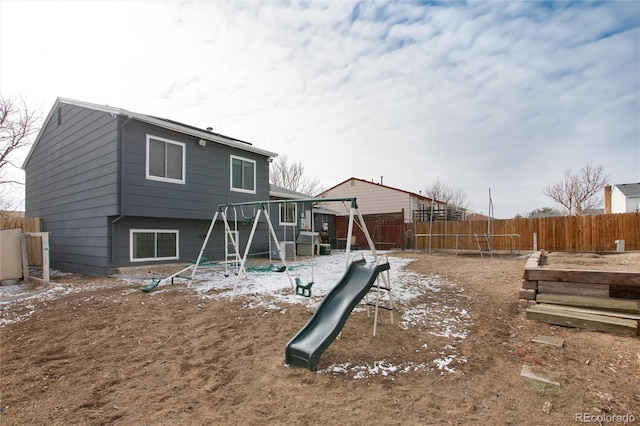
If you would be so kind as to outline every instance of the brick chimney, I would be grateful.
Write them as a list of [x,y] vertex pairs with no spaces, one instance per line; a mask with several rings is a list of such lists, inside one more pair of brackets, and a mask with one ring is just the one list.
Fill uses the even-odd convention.
[[604,188],[604,198],[603,196],[604,204],[604,213],[607,214],[611,214],[611,186],[609,185],[605,185]]

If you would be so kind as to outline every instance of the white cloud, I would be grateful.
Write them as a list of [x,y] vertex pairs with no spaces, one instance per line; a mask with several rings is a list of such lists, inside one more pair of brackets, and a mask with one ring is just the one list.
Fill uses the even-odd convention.
[[477,2],[426,7],[410,2],[311,2],[307,3],[215,1],[65,2],[3,1],[0,7],[0,91],[20,94],[45,113],[58,95],[167,117],[244,139],[304,163],[306,172],[321,179],[327,188],[351,176],[377,180],[383,175],[385,184],[417,192],[438,179],[467,189],[474,209],[487,212],[487,188],[492,187],[496,216],[508,217],[552,203],[541,191],[548,182],[561,177],[564,169],[578,169],[590,161],[604,165],[615,183],[640,181],[640,11],[637,3],[611,2],[596,4],[557,3],[553,7],[527,2]]

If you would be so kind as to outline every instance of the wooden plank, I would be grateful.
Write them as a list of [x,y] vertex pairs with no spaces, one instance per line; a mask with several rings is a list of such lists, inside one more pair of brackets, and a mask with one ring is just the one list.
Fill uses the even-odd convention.
[[628,299],[640,299],[640,287],[636,287],[620,285],[611,285],[610,288],[610,294],[609,292],[610,297]]
[[640,300],[634,299],[603,298],[565,294],[542,293],[536,296],[537,303],[544,303],[562,305],[568,305],[572,306],[621,311],[625,312],[640,313]]
[[622,318],[636,320],[640,320],[640,314],[638,313],[625,312],[606,310],[591,308],[587,308],[564,305],[546,304],[542,304],[539,306],[553,310],[561,310],[573,312],[584,313],[606,316],[611,317]]
[[556,282],[538,281],[538,294],[550,293],[555,294],[586,296],[605,298],[609,297],[609,286],[602,284],[575,283],[567,282]]
[[538,268],[541,255],[541,251],[536,251],[530,256],[525,265],[525,269],[533,269]]
[[631,286],[640,286],[640,273],[621,272],[576,270],[565,270],[539,269],[526,269],[524,275],[524,279],[529,280],[546,281],[569,282],[587,283],[594,284],[611,284]]
[[529,307],[526,311],[527,319],[543,322],[550,324],[579,328],[596,330],[616,334],[630,336],[634,336],[638,335],[638,321],[634,320],[577,312],[573,312],[568,310],[548,308],[551,305],[537,305]]
[[532,300],[532,301],[536,299],[536,290],[532,289],[527,289],[521,288],[518,293],[518,297],[519,299]]
[[530,379],[539,381],[557,386],[561,386],[559,381],[560,377],[558,373],[547,370],[543,368],[530,365],[524,364],[521,372],[521,376],[525,377]]
[[564,340],[561,338],[554,337],[550,336],[537,336],[530,340],[535,343],[539,343],[557,347],[562,347],[564,344]]

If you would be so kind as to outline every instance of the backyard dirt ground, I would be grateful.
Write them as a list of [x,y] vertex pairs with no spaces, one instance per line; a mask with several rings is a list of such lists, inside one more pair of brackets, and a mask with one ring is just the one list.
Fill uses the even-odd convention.
[[[395,324],[390,324],[388,312],[381,313],[375,338],[371,337],[372,321],[364,311],[353,312],[339,337],[322,355],[318,372],[283,366],[285,345],[312,315],[308,307],[300,304],[277,310],[254,305],[243,299],[204,300],[181,284],[153,296],[137,290],[140,285],[109,278],[67,275],[55,279],[59,284],[88,289],[52,299],[29,299],[13,303],[3,314],[24,315],[23,319],[6,323],[0,330],[0,421],[3,425],[34,424],[165,424],[169,425],[232,424],[488,424],[569,424],[581,419],[640,423],[640,339],[559,327],[528,321],[517,300],[526,258],[507,257],[481,258],[474,256],[404,252],[391,255],[415,259],[407,268],[424,276],[440,275],[460,297],[449,298],[446,290],[415,301],[415,305],[459,304],[460,311],[468,312],[471,320],[467,335],[454,340],[429,333],[428,327],[399,327],[403,306],[397,308]],[[396,365],[414,366],[399,370],[387,369],[384,374],[355,375],[347,368],[328,368],[333,365],[373,365],[381,360]],[[542,368],[558,375],[560,387],[521,377],[523,365]],[[433,361],[454,344],[457,356],[444,368]],[[564,339],[564,346],[557,347],[531,342],[539,335]],[[624,269],[640,273],[640,253],[630,253]],[[584,262],[603,261],[602,257],[576,261]]]

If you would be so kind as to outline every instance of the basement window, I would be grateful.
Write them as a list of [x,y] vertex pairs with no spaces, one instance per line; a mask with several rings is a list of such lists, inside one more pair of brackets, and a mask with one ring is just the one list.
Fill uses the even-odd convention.
[[160,230],[138,229],[130,229],[130,262],[154,261],[179,260],[179,230]]

